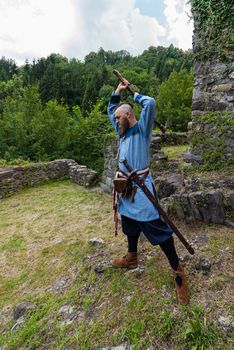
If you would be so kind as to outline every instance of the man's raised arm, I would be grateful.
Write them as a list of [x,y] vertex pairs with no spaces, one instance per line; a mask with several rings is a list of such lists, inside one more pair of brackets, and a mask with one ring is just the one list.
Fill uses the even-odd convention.
[[151,139],[151,135],[153,126],[156,116],[156,102],[154,98],[136,93],[135,93],[134,97],[134,101],[140,104],[143,108],[141,112],[140,118],[139,125],[146,139]]
[[115,114],[115,110],[118,105],[120,102],[120,95],[122,91],[127,89],[127,87],[129,84],[129,83],[125,78],[125,82],[120,82],[116,89],[112,94],[108,106],[107,110],[109,118],[115,130],[118,132],[118,125],[116,121]]

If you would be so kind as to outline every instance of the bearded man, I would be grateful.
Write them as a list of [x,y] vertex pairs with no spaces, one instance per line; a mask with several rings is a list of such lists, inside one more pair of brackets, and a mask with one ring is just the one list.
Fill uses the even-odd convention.
[[[173,238],[173,231],[160,217],[158,212],[142,190],[131,179],[131,190],[125,192],[118,196],[118,211],[121,216],[122,229],[123,233],[127,236],[128,248],[127,254],[123,257],[112,261],[113,266],[119,268],[127,268],[129,269],[138,267],[138,239],[142,231],[152,245],[159,245],[162,250],[165,254],[173,271],[174,280],[179,302],[185,305],[189,303],[189,296],[185,273],[183,268],[180,264],[176,251]],[[118,148],[118,169],[117,176],[125,178],[128,176],[128,171],[124,164],[125,160],[133,169],[137,169],[137,173],[151,192],[156,196],[156,192],[151,174],[149,170],[149,151],[152,135],[152,130],[156,114],[156,104],[154,99],[150,97],[135,93],[133,98],[134,102],[139,103],[142,107],[139,123],[134,116],[132,105],[129,103],[120,103],[120,98],[121,92],[127,89],[130,84],[125,78],[118,86],[112,95],[108,107],[108,115],[113,126],[119,136]]]

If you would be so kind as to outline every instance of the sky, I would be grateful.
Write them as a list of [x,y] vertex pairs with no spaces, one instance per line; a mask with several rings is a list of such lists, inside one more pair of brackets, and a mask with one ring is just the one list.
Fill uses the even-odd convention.
[[161,45],[166,47],[171,44],[184,50],[192,48],[192,39],[193,23],[189,18],[190,9],[186,4],[188,0],[0,0],[0,56],[13,59],[20,65],[25,63],[26,58],[30,63],[34,58],[48,57],[51,53],[58,53],[68,58],[76,58],[82,61],[87,54],[92,51],[97,52],[100,47],[107,51],[127,50],[132,55],[139,55],[150,46],[156,46]]

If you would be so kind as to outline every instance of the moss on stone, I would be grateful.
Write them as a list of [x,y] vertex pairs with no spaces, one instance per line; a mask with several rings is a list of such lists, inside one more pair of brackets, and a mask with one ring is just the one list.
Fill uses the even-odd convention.
[[232,60],[232,50],[234,41],[233,30],[233,13],[234,7],[233,2],[221,0],[222,1],[194,0],[190,0],[193,16],[195,23],[195,34],[197,38],[197,48],[195,54],[195,58],[203,61],[218,58],[222,60]]
[[207,165],[219,167],[220,163],[224,163],[228,165],[234,164],[234,155],[232,158],[231,156],[227,157],[227,154],[233,153],[233,150],[230,152],[227,141],[230,137],[229,135],[234,134],[234,119],[230,113],[216,112],[210,112],[197,117],[194,121],[194,126],[192,132],[191,141],[191,145],[194,153],[200,154]]

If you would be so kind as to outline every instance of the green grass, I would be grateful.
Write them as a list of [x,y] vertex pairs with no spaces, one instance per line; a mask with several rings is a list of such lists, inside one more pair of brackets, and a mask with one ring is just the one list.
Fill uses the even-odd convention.
[[17,166],[15,165],[26,166],[30,164],[30,163],[27,159],[27,161],[23,159],[19,158],[17,159],[7,160],[0,158],[0,167],[5,168],[11,167],[12,165]]
[[17,234],[14,234],[9,240],[2,244],[0,244],[0,251],[7,251],[10,253],[12,253],[16,251],[21,250],[25,248],[24,239],[21,235]]
[[[187,308],[178,306],[176,299],[171,271],[160,249],[156,249],[146,242],[140,244],[141,255],[140,270],[125,271],[109,267],[102,273],[96,273],[94,269],[98,264],[108,264],[112,257],[121,256],[126,252],[126,240],[120,233],[116,239],[113,235],[113,219],[111,205],[112,201],[111,196],[102,194],[97,191],[84,189],[67,181],[61,181],[25,190],[0,202],[0,221],[8,224],[0,226],[0,304],[1,308],[0,319],[0,349],[4,344],[8,350],[20,349],[63,350],[67,347],[71,349],[92,350],[111,347],[126,343],[136,350],[156,349],[183,350],[228,349],[231,344],[228,336],[219,331],[213,321],[216,316],[216,310],[220,308],[224,314],[232,313],[228,291],[231,287],[231,278],[225,278],[226,271],[219,268],[219,274],[215,270],[213,276],[204,277],[195,271],[193,264],[188,264],[187,268],[192,296],[191,305]],[[207,255],[217,254],[221,260],[221,236],[225,245],[230,245],[231,230],[216,226],[208,228],[211,239],[203,248]],[[24,323],[15,330],[11,331],[14,322],[12,317],[5,323],[2,316],[6,310],[13,310],[14,306],[24,301],[32,301],[36,307],[25,316]],[[62,306],[70,304],[79,316],[70,324],[62,324],[63,316],[59,311]],[[199,228],[183,226],[183,230],[187,237],[196,236]],[[103,246],[91,246],[88,239],[98,236],[104,240]],[[69,283],[59,290],[50,289],[63,278],[67,278]],[[209,304],[206,309],[202,307],[202,301],[208,292]],[[179,245],[179,252],[185,253],[184,249]],[[199,230],[208,229],[204,225]]]
[[184,331],[181,334],[182,339],[185,341],[190,349],[198,350],[201,349],[212,349],[216,346],[219,339],[219,333],[217,330],[207,319],[202,308],[200,307],[191,308],[187,314],[187,318]]
[[174,159],[178,159],[178,160],[182,159],[183,155],[186,151],[188,147],[188,145],[177,145],[175,146],[163,146],[162,149],[168,157],[169,160]]

